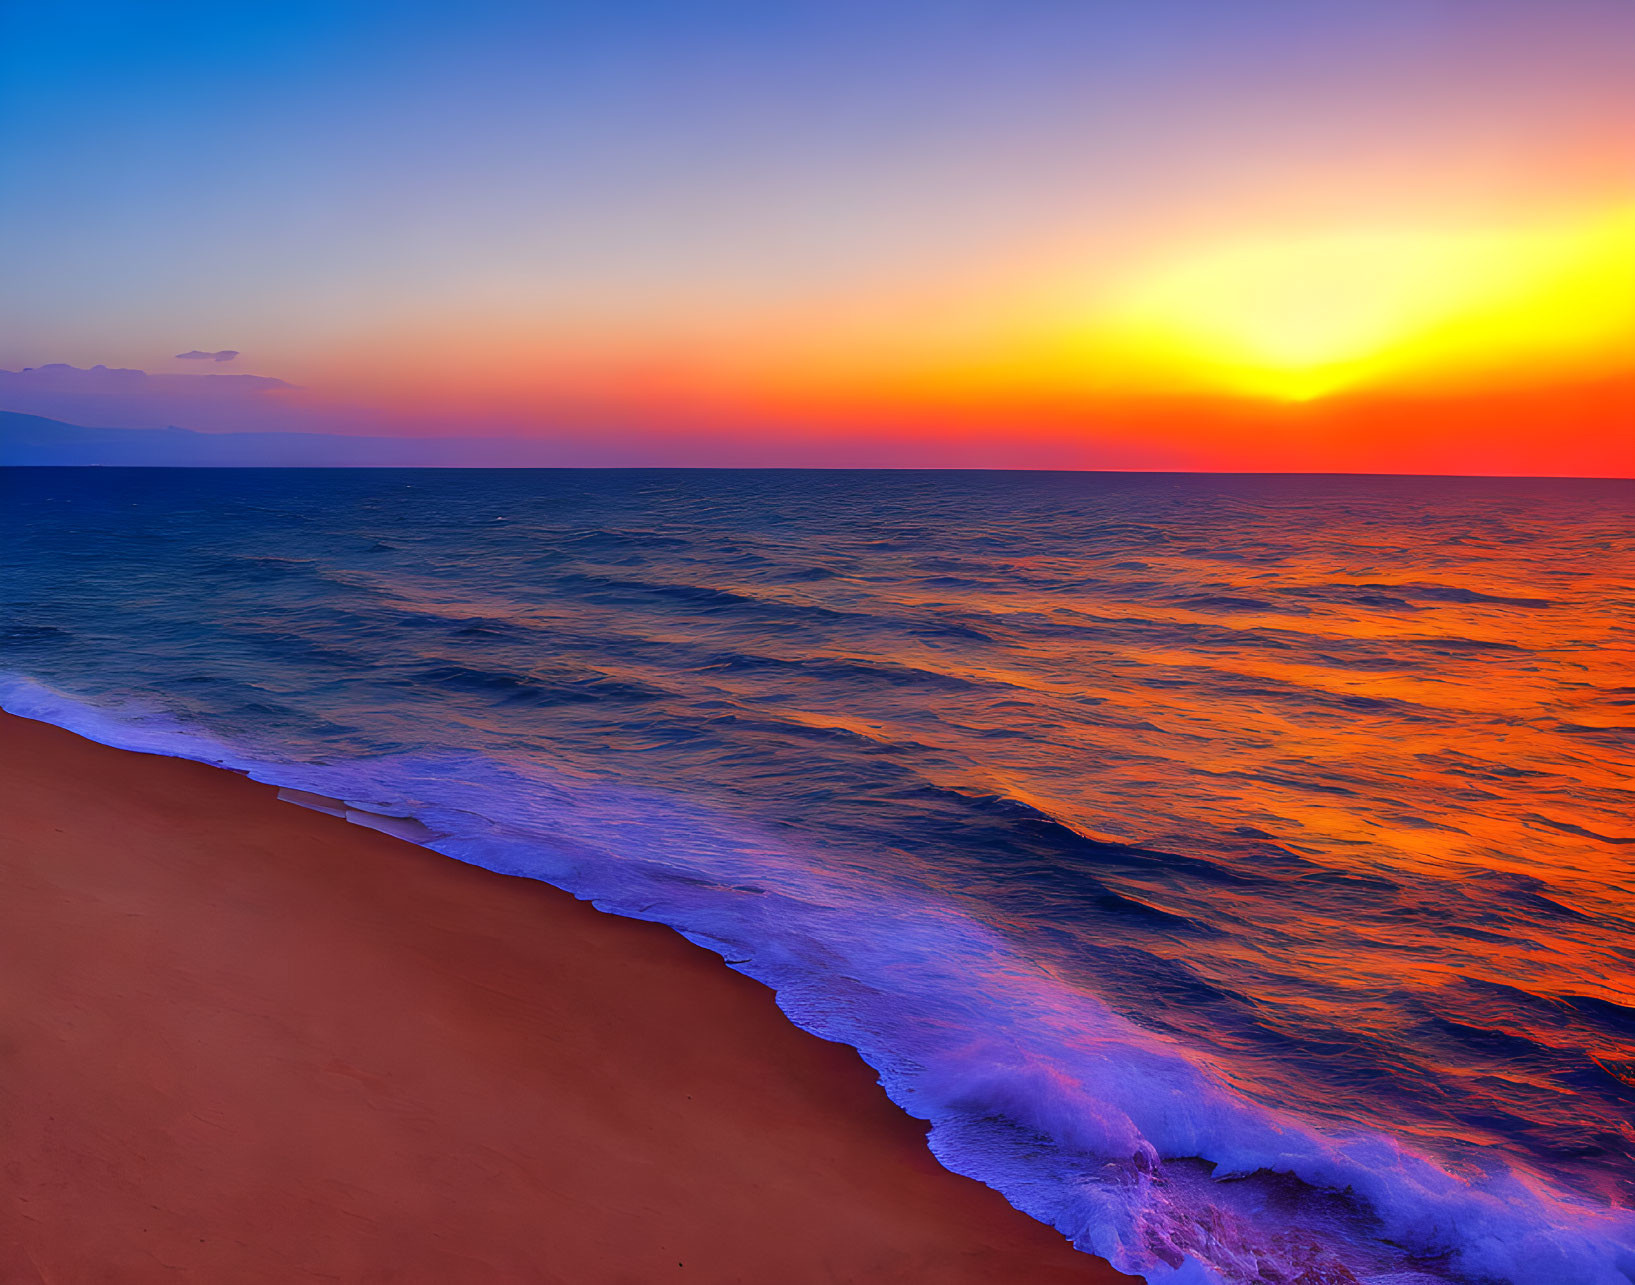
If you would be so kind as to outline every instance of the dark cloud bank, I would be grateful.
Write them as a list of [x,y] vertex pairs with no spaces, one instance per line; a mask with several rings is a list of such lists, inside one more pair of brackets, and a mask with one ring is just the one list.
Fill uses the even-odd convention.
[[[0,370],[0,465],[387,467],[468,466],[523,467],[560,462],[562,448],[538,440],[464,437],[419,438],[290,431],[322,424],[321,418],[287,395],[300,391],[282,379],[246,374],[167,374],[99,365],[84,369],[56,362],[20,371]],[[193,354],[217,360],[220,354]]]
[[206,433],[173,427],[152,429],[86,427],[28,414],[0,410],[0,466],[328,467],[527,467],[557,463],[551,445],[521,440],[457,438],[418,439],[293,432],[244,432]]
[[44,416],[74,423],[139,428],[155,428],[179,425],[204,431],[290,428],[292,406],[286,395],[296,389],[282,379],[248,374],[149,373],[144,370],[97,365],[86,369],[54,362],[18,371],[0,370],[0,409]]

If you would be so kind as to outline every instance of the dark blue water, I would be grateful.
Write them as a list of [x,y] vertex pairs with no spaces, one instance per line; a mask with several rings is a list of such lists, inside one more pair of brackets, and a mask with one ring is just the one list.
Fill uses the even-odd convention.
[[552,881],[612,911],[670,923],[770,986],[799,1025],[857,1046],[904,1109],[933,1122],[933,1150],[1095,1252],[1157,1281],[1489,1281],[1622,1285],[1635,1278],[1635,838],[1629,769],[1635,754],[1635,495],[1626,483],[931,473],[23,470],[0,470],[0,705],[107,741],[226,763],[278,784],[334,796],[457,858]]

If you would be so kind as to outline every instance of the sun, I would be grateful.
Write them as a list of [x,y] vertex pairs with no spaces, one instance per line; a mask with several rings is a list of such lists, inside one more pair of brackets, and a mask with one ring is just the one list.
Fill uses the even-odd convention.
[[1141,279],[1111,310],[1115,328],[1159,365],[1222,390],[1288,401],[1305,401],[1366,384],[1458,382],[1520,361],[1548,371],[1627,356],[1635,339],[1635,214],[1628,213],[1519,232],[1365,231],[1256,242],[1181,259]]

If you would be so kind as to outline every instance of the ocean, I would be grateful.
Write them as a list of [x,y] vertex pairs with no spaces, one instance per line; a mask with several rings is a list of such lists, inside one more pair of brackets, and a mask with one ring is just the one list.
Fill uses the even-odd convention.
[[665,922],[772,988],[793,1023],[859,1049],[896,1103],[930,1124],[934,1153],[1096,1253],[1155,1282],[1629,1284],[1635,1265],[1635,491],[1622,482],[968,472],[0,469],[0,706],[113,744],[220,763],[274,784],[344,800],[354,815],[465,862],[545,880],[614,913]]

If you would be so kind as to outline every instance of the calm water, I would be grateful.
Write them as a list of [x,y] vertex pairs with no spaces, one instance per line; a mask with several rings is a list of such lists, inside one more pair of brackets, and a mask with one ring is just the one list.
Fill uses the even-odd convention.
[[1622,483],[925,473],[13,470],[0,473],[0,704],[107,740],[206,758],[422,823],[429,846],[473,862],[548,879],[617,912],[669,922],[772,986],[796,1023],[860,1048],[898,1103],[932,1122],[935,1151],[1096,1252],[1160,1281],[1482,1281],[1624,1285],[1635,1277],[1635,521],[1635,492]]

